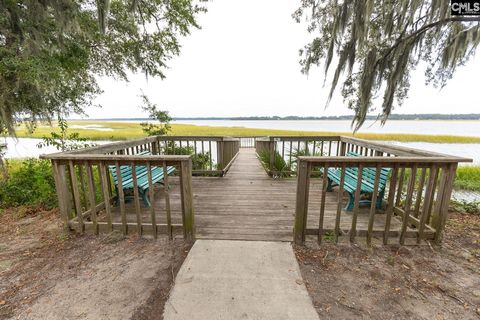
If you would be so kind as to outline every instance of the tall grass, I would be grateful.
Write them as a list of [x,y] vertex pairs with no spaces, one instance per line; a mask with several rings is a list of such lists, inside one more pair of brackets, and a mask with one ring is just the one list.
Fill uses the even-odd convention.
[[[237,127],[222,127],[200,126],[185,124],[172,124],[172,130],[171,135],[200,136],[273,136],[277,135],[296,136],[316,135],[323,136],[341,135],[348,136],[353,136],[352,132],[336,132],[312,131],[261,129]],[[69,132],[77,132],[83,137],[93,140],[121,140],[144,137],[145,135],[139,123],[108,121],[69,121]],[[390,133],[386,134],[368,133],[358,133],[354,137],[373,140],[412,142],[453,143],[480,143],[480,137],[437,135],[405,134],[400,134]],[[17,137],[32,137],[39,138],[49,135],[51,131],[60,131],[56,125],[50,126],[45,124],[38,126],[34,133],[29,133],[27,128],[23,126],[18,127],[17,132]],[[80,128],[92,125],[100,126],[103,129],[111,129],[111,131],[101,131],[90,128]]]
[[455,189],[463,189],[476,191],[480,191],[480,166],[463,166],[457,168],[456,177],[454,184]]

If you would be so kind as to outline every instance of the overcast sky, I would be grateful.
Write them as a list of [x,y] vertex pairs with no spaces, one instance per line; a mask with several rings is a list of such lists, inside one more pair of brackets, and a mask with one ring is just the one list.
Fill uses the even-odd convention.
[[[351,114],[337,94],[328,108],[324,108],[329,85],[323,86],[323,69],[317,68],[308,77],[300,73],[298,50],[306,44],[309,38],[304,25],[297,24],[291,17],[299,2],[290,0],[235,1],[215,0],[207,3],[208,12],[198,18],[203,29],[194,31],[189,37],[182,40],[183,48],[180,56],[170,61],[165,80],[151,78],[146,82],[144,75],[133,75],[128,83],[107,79],[100,79],[100,84],[104,92],[97,100],[104,108],[87,108],[89,118],[102,118],[141,117],[145,115],[139,107],[140,88],[163,110],[169,110],[171,115],[177,117],[208,117],[281,115],[314,116]],[[394,113],[480,113],[479,77],[480,73],[480,58],[476,57],[466,67],[460,68],[445,89],[440,91],[424,84],[423,69],[414,74],[408,101]]]

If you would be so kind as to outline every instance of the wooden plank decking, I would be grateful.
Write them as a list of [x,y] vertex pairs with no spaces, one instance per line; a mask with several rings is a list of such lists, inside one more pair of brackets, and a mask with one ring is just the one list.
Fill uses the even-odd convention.
[[[195,214],[196,234],[197,238],[212,239],[273,240],[282,241],[292,241],[295,209],[296,183],[296,178],[278,179],[272,179],[265,172],[256,156],[254,148],[240,149],[240,153],[225,177],[193,177],[194,208]],[[307,228],[318,228],[321,183],[320,179],[312,179],[310,190],[310,204],[308,217]],[[170,193],[172,216],[172,223],[181,223],[179,183],[178,178],[172,177],[170,182],[172,186]],[[334,224],[337,204],[337,192],[329,192],[326,197],[325,228],[333,228]],[[154,206],[156,211],[157,223],[166,223],[165,199],[162,188],[156,188]],[[367,230],[368,208],[364,208],[358,215],[357,230]],[[385,219],[385,214],[376,214],[373,231],[383,231]],[[351,225],[351,213],[343,211],[341,218],[341,229],[349,229]],[[136,222],[135,210],[133,203],[126,203],[127,222]],[[150,218],[150,212],[148,208],[142,208],[142,219],[144,223],[148,223]],[[401,230],[401,222],[394,218],[391,225],[391,231]],[[113,209],[114,221],[120,222],[120,215],[117,207]]]

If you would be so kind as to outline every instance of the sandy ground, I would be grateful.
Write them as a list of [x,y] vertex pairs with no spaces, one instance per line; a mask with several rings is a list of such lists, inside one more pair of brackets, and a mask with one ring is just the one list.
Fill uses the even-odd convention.
[[447,226],[446,236],[442,249],[427,245],[398,247],[394,245],[369,248],[363,245],[339,244],[323,244],[319,246],[312,242],[304,246],[295,246],[296,254],[307,289],[321,318],[326,319],[480,319],[480,216],[452,214]]
[[8,213],[0,217],[0,319],[161,319],[164,305],[173,284],[173,277],[190,249],[180,241],[169,242],[165,239],[154,240],[131,237],[126,239],[118,233],[100,237],[67,235],[63,232],[56,212],[41,212],[27,213],[26,217],[19,219]]
[[[173,277],[190,249],[180,240],[172,242],[131,237],[126,239],[117,234],[96,237],[90,236],[65,235],[56,211],[23,210],[19,212],[8,212],[0,215],[0,319],[161,319],[165,303],[173,283]],[[373,247],[325,244],[319,247],[313,241],[302,247],[294,247],[307,289],[319,314],[322,319],[480,319],[480,216],[453,214],[447,225],[446,237],[442,249],[425,245],[400,247],[396,245]]]

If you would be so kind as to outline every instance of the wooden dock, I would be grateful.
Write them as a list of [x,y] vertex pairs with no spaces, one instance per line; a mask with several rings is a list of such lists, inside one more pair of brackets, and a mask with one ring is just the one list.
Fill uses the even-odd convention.
[[[295,177],[291,178],[274,179],[268,176],[257,158],[253,148],[242,148],[227,174],[223,177],[192,177],[192,183],[196,231],[196,237],[200,239],[230,239],[255,240],[292,241],[295,212],[295,205],[297,181]],[[310,190],[309,213],[308,217],[307,228],[318,228],[321,197],[321,179],[312,179]],[[172,216],[172,223],[181,225],[181,205],[178,178],[172,176],[170,180],[171,188],[169,192]],[[324,223],[326,229],[334,229],[338,193],[335,191],[327,193]],[[166,223],[166,214],[165,195],[162,187],[156,187],[154,205],[157,223]],[[362,208],[358,216],[357,225],[358,230],[367,230],[369,208]],[[385,214],[380,213],[375,215],[373,230],[379,233],[383,232],[385,224]],[[352,213],[343,211],[341,217],[341,230],[350,230]],[[133,202],[126,203],[127,221],[134,223],[136,218]],[[150,209],[142,206],[142,221],[148,223],[150,219]],[[390,231],[400,231],[402,222],[394,217],[391,226]],[[120,222],[120,213],[118,207],[113,207],[113,222]]]

